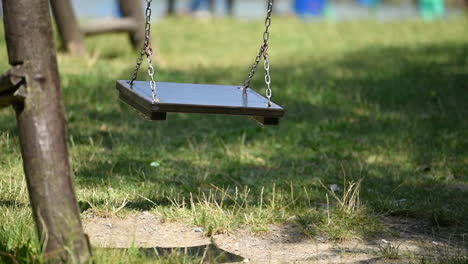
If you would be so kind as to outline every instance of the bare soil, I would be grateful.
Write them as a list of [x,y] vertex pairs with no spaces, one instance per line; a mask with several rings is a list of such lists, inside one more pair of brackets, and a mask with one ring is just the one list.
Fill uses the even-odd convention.
[[[259,235],[252,234],[245,230],[236,230],[229,233],[216,235],[211,238],[206,237],[194,227],[185,223],[173,222],[165,222],[156,216],[148,212],[120,217],[101,217],[93,215],[87,216],[84,221],[85,230],[90,237],[91,242],[94,246],[110,248],[124,248],[135,247],[150,248],[154,247],[163,248],[184,248],[201,246],[213,243],[221,249],[244,258],[244,262],[257,263],[407,263],[411,261],[416,261],[423,256],[452,252],[457,249],[451,243],[452,238],[448,236],[437,236],[433,233],[421,232],[417,223],[404,219],[388,218],[384,219],[389,232],[378,238],[363,240],[347,241],[339,243],[327,241],[326,239],[318,237],[313,238],[307,237],[294,225],[271,226],[270,230],[267,234]],[[400,258],[393,260],[383,257],[379,247],[386,243],[399,246]]]

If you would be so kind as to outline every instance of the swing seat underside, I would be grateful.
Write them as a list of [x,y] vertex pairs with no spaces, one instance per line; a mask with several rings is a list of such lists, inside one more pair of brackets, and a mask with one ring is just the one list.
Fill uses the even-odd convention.
[[157,82],[157,96],[158,102],[152,103],[152,93],[149,82],[145,81],[135,81],[132,88],[130,85],[130,81],[126,80],[117,81],[116,87],[119,91],[119,98],[140,112],[146,117],[152,120],[166,120],[168,112],[232,115],[239,115],[248,116],[265,125],[279,125],[279,120],[284,114],[284,109],[278,105],[272,102],[270,107],[268,107],[268,100],[251,89],[247,89],[245,95],[240,86],[177,83]]

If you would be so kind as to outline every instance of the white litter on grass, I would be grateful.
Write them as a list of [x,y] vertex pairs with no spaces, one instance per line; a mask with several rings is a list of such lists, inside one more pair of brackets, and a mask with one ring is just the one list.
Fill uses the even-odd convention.
[[398,204],[402,204],[406,202],[408,200],[405,198],[401,199],[394,201]]
[[160,167],[160,162],[156,161],[154,161],[150,163],[150,166],[156,168],[156,167]]
[[330,188],[333,192],[337,192],[341,190],[341,189],[338,184],[332,184],[331,183]]
[[205,231],[204,230],[204,228],[202,227],[198,227],[193,230],[198,233]]

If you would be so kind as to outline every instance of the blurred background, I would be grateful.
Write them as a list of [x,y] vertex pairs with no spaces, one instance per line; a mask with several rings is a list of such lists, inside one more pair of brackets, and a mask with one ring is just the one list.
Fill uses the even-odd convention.
[[[426,20],[431,20],[444,17],[451,17],[463,15],[463,10],[468,8],[468,0],[275,0],[275,13],[290,16],[296,15],[304,19],[316,19],[325,18],[331,20],[346,20],[374,18],[380,20],[396,20],[420,17]],[[159,19],[168,14],[194,14],[200,17],[219,16],[233,16],[237,18],[252,19],[264,17],[265,1],[239,0],[154,0],[153,19]],[[113,17],[121,15],[119,10],[117,1],[111,0],[71,0],[78,17],[84,19],[102,17]],[[2,10],[0,2],[0,15]],[[144,1],[141,3],[143,9]]]
[[[420,16],[427,20],[431,20],[442,17],[452,17],[462,14],[462,8],[468,6],[466,0],[275,0],[275,13],[283,15],[297,15],[305,19],[322,18],[333,20],[346,20],[375,18],[379,20],[395,20],[412,18]],[[182,14],[190,12],[202,17],[211,15],[220,16],[231,15],[238,18],[249,19],[264,17],[265,1],[240,0],[157,0],[153,2],[154,8],[153,17],[157,19],[171,12]],[[117,1],[111,0],[72,0],[79,18],[92,18],[106,16],[119,16]]]

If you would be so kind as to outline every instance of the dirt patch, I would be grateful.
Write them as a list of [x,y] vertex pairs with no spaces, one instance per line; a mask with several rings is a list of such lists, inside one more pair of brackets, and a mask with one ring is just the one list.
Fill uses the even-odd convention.
[[[440,247],[448,251],[452,249],[449,242],[441,238],[437,238],[432,235],[419,233],[411,231],[411,223],[406,220],[394,219],[385,219],[385,223],[391,228],[391,233],[372,240],[349,241],[341,243],[333,243],[317,237],[312,239],[304,236],[295,225],[271,226],[269,234],[254,235],[245,230],[237,230],[227,234],[216,235],[211,239],[204,236],[197,228],[184,223],[164,222],[156,216],[148,212],[131,215],[122,218],[105,218],[94,216],[88,216],[84,222],[85,230],[90,237],[91,243],[96,246],[117,248],[138,247],[148,248],[153,247],[171,248],[176,247],[195,247],[213,243],[221,249],[243,257],[245,262],[256,263],[405,263],[404,259],[413,258],[427,254],[436,247],[440,255]],[[398,246],[401,258],[397,260],[388,260],[378,251],[383,242]]]
[[122,218],[113,217],[111,218],[104,218],[92,216],[85,219],[84,227],[86,232],[89,236],[92,244],[102,247],[123,248],[127,248],[132,246],[141,247],[193,247],[208,244],[211,242],[209,238],[205,237],[199,232],[195,232],[193,227],[183,223],[171,222],[162,222],[161,219],[148,212],[144,212],[140,214],[132,215]]

